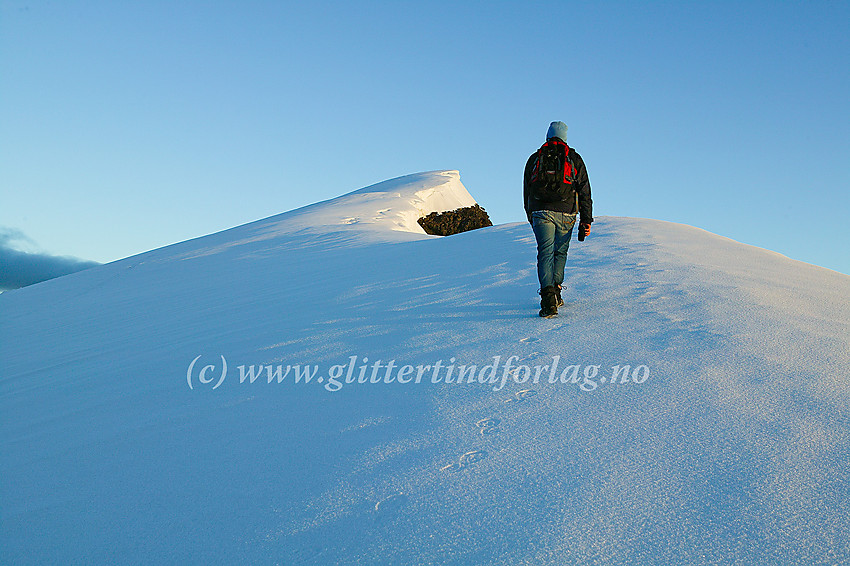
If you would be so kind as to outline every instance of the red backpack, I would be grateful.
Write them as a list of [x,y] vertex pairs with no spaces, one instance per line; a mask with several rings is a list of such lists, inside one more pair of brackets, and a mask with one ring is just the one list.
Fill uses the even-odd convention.
[[538,150],[533,167],[530,182],[531,195],[539,201],[548,203],[566,201],[574,197],[574,191],[573,184],[576,180],[576,168],[569,157],[570,149],[566,143],[553,138],[549,140]]

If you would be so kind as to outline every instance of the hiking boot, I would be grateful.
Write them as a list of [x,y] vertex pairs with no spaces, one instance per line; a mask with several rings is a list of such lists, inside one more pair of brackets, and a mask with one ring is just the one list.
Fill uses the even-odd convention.
[[564,305],[564,301],[562,300],[561,293],[561,289],[562,289],[561,285],[557,285],[556,284],[555,289],[556,307],[560,307]]
[[556,289],[554,286],[549,286],[542,289],[540,293],[541,297],[541,309],[539,313],[540,317],[550,318],[558,314],[557,308]]

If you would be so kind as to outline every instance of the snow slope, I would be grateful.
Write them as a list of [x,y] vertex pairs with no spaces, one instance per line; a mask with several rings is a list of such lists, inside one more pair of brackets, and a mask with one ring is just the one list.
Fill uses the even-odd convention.
[[[0,295],[0,563],[533,564],[838,564],[850,562],[850,277],[686,226],[644,219],[600,217],[586,243],[572,243],[561,317],[542,321],[537,311],[534,238],[527,224],[500,225],[446,238],[425,235],[415,222],[420,215],[475,203],[454,172],[432,172],[390,180],[332,200]],[[421,382],[398,383],[404,365],[423,366]],[[463,365],[485,381],[454,383]],[[319,368],[309,384],[293,379],[306,365]],[[504,362],[540,370],[538,382],[523,369],[506,374]],[[392,383],[356,383],[363,377],[393,375]],[[627,366],[627,378],[611,381],[613,366]]]

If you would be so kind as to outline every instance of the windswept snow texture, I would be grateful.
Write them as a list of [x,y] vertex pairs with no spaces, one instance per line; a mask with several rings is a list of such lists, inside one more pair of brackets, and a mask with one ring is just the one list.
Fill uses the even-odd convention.
[[[0,563],[481,564],[846,564],[850,559],[850,277],[686,226],[644,219],[600,217],[586,243],[572,243],[560,317],[539,320],[534,239],[528,224],[501,225],[445,238],[424,235],[415,218],[475,203],[454,172],[431,172],[388,181],[339,198],[0,295]],[[497,383],[431,383],[432,367],[419,383],[343,383],[337,392],[328,374],[355,358],[351,377],[385,377],[387,364],[452,366],[471,365],[486,379],[498,355]],[[514,364],[541,368],[538,381],[524,370],[504,374],[504,363],[512,355]],[[306,364],[320,367],[310,383],[294,383]],[[609,380],[616,365],[629,365],[627,383]],[[551,364],[560,363],[550,384]]]

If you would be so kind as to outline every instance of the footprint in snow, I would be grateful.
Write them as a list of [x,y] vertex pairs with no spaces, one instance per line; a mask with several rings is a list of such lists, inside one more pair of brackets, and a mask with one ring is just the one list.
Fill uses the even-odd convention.
[[520,402],[533,397],[537,397],[537,392],[531,389],[525,389],[515,392],[514,396],[510,398],[505,400],[506,403],[515,402]]
[[460,456],[459,461],[442,467],[440,471],[458,472],[483,459],[487,456],[487,452],[483,450],[472,450]]
[[479,420],[476,425],[479,429],[481,434],[486,436],[500,432],[499,425],[502,421],[500,419],[492,417]]
[[[487,452],[483,450],[472,450],[460,456],[457,462],[452,463],[442,467],[440,471],[453,472],[458,472],[483,459],[487,456]],[[494,417],[488,417],[479,420],[475,423],[482,435],[490,435],[500,432],[501,419]],[[515,392],[513,396],[505,401],[506,403],[513,402],[520,402],[538,396],[537,391],[530,389],[524,389]]]

